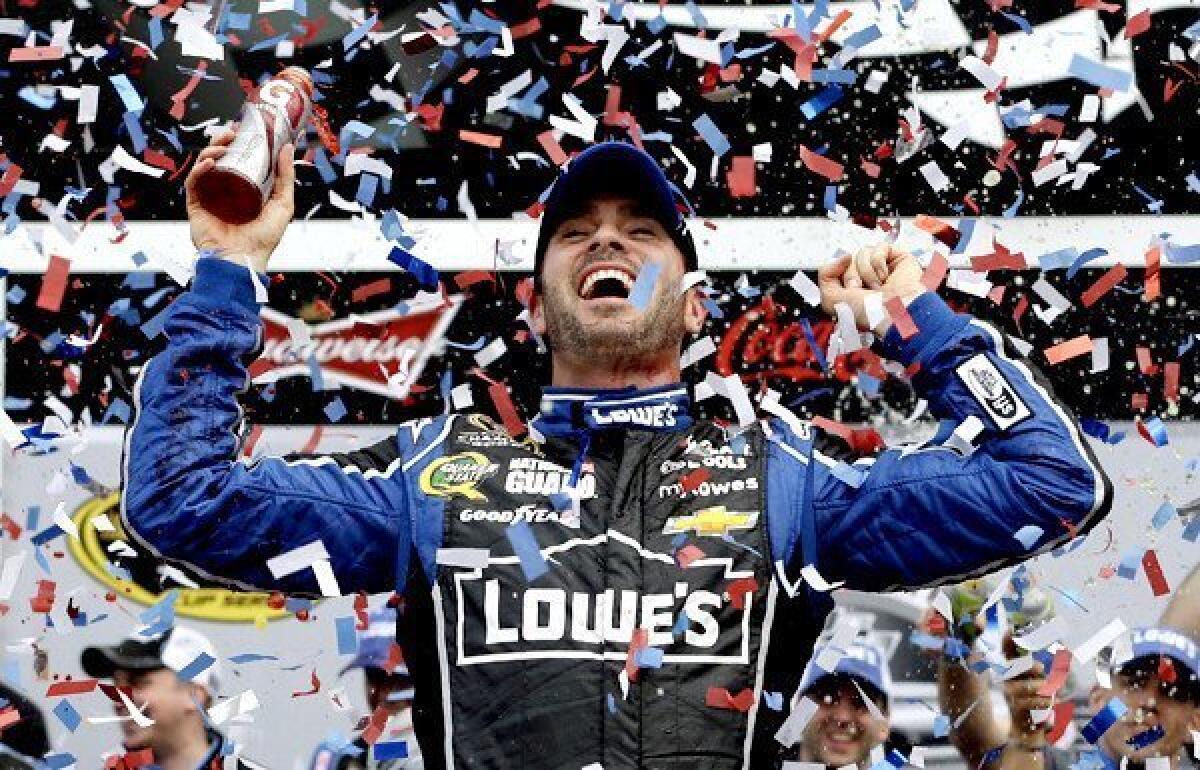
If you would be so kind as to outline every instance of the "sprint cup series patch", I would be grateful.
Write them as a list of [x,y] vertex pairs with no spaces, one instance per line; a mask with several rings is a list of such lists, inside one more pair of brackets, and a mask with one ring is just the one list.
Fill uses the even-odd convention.
[[1018,395],[1016,390],[987,356],[981,353],[974,356],[956,368],[956,372],[980,405],[1000,430],[1006,430],[1031,416],[1031,411]]

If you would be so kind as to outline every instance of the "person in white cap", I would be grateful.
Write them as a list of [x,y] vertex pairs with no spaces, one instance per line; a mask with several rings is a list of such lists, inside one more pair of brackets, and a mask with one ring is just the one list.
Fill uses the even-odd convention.
[[890,700],[892,681],[886,656],[879,647],[869,642],[860,641],[846,647],[830,671],[820,666],[828,647],[816,647],[804,673],[792,705],[794,711],[804,697],[816,706],[805,728],[799,747],[799,761],[831,767],[851,767],[864,769],[872,765],[872,753],[882,749],[890,731]]
[[[219,657],[211,641],[197,631],[176,625],[157,635],[148,637],[135,633],[113,646],[91,646],[82,651],[81,663],[88,676],[110,680],[127,695],[114,704],[116,714],[130,718],[120,721],[125,753],[151,750],[153,763],[141,766],[146,770],[264,770],[262,766],[235,755],[232,744],[206,722],[203,712],[212,704],[220,687],[221,677]],[[130,704],[140,713],[132,714]]]

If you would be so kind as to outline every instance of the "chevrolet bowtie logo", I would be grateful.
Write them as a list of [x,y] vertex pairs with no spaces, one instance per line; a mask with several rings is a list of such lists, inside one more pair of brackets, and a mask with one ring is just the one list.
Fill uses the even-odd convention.
[[755,526],[759,513],[755,511],[745,512],[729,511],[723,506],[716,506],[684,515],[669,517],[663,529],[664,534],[679,534],[691,531],[700,536],[708,536],[723,537],[733,530],[748,530]]

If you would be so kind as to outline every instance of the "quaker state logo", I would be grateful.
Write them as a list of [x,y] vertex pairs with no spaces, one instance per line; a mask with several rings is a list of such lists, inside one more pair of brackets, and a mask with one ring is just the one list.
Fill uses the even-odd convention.
[[437,497],[458,497],[475,501],[487,501],[486,495],[478,491],[477,486],[486,479],[496,474],[499,468],[498,464],[490,462],[485,455],[477,452],[466,452],[434,459],[424,470],[419,477],[419,487],[426,494]]

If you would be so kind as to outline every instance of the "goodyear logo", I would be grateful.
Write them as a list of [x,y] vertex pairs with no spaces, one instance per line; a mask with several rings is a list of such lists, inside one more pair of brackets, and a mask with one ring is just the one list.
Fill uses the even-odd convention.
[[499,468],[498,464],[489,462],[486,456],[477,452],[468,452],[439,458],[433,461],[424,469],[419,478],[419,488],[427,494],[438,497],[459,497],[475,501],[487,501],[486,495],[478,491],[477,486],[486,479],[496,474]]
[[724,537],[734,530],[750,530],[756,525],[759,514],[757,511],[747,512],[728,511],[725,506],[716,506],[687,514],[668,518],[663,530],[664,534],[678,534],[692,532],[700,536]]
[[[167,593],[158,589],[158,561],[149,554],[131,549],[119,515],[119,494],[114,493],[101,497],[96,497],[82,504],[72,516],[80,538],[66,538],[71,555],[90,576],[116,594],[146,606],[157,604]],[[201,588],[179,587],[175,608],[176,614],[200,620],[258,624],[290,616],[285,610],[268,607],[269,594],[264,592],[244,592],[218,588]],[[119,556],[119,563],[114,562],[113,555]]]

